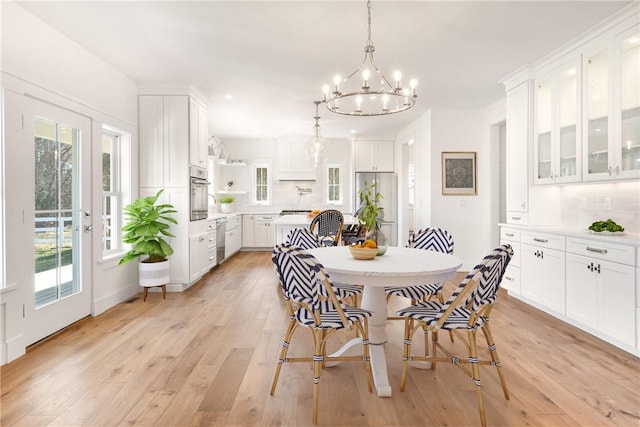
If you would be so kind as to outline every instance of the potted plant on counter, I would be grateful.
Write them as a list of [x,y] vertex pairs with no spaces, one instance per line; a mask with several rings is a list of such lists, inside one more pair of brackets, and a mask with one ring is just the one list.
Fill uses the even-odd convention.
[[220,204],[221,212],[224,213],[230,213],[233,211],[233,207],[234,197],[230,196],[223,196],[218,199],[218,201]]
[[158,199],[164,190],[160,190],[153,196],[141,197],[125,207],[123,211],[127,214],[126,222],[122,229],[124,233],[123,242],[131,245],[131,249],[121,258],[119,264],[124,264],[140,257],[147,257],[140,260],[139,265],[139,285],[145,288],[144,298],[146,301],[147,287],[161,286],[163,290],[163,296],[166,295],[166,285],[169,281],[169,262],[168,257],[174,252],[172,248],[163,237],[176,237],[169,232],[170,224],[178,224],[171,214],[177,212],[172,204],[158,204]]

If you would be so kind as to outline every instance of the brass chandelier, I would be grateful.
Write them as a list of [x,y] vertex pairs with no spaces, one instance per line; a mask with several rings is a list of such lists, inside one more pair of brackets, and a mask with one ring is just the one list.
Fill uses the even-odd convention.
[[323,100],[328,110],[338,114],[356,116],[377,116],[398,113],[406,110],[415,105],[417,80],[411,78],[408,88],[403,88],[401,82],[402,74],[398,71],[393,72],[394,84],[392,85],[375,64],[373,57],[375,48],[371,39],[371,1],[367,0],[368,20],[368,38],[364,48],[365,56],[361,65],[344,79],[339,74],[333,77],[333,89],[328,85],[323,86],[324,95]]

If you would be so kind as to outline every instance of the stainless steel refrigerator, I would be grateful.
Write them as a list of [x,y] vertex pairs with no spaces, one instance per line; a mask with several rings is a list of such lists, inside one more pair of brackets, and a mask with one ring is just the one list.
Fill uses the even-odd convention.
[[356,210],[360,207],[359,194],[360,190],[374,183],[376,184],[376,191],[382,195],[379,205],[383,208],[383,219],[381,227],[381,231],[387,239],[388,246],[397,246],[397,181],[396,174],[391,172],[358,172],[355,174],[354,209]]

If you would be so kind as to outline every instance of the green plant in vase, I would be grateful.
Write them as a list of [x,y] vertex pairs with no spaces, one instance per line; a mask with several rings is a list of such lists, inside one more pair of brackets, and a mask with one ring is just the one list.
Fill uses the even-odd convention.
[[379,205],[383,196],[376,190],[376,183],[368,184],[365,182],[363,188],[359,190],[358,194],[360,206],[354,215],[358,218],[359,224],[364,226],[366,233],[366,239],[370,239],[375,241],[380,249],[379,255],[383,254],[386,249],[386,240],[379,229],[384,216],[383,208]]
[[219,204],[220,202],[221,211],[224,213],[231,213],[232,211],[232,206],[235,199],[231,196],[223,196],[218,199]]

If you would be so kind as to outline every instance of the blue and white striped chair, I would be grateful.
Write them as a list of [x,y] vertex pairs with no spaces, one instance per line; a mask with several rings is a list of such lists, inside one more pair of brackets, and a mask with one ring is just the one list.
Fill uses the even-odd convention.
[[[369,391],[372,392],[372,382],[368,343],[368,319],[372,313],[360,308],[345,305],[338,300],[330,278],[320,263],[309,252],[290,246],[278,245],[273,248],[272,260],[276,267],[289,308],[289,319],[276,369],[271,386],[270,395],[274,395],[281,368],[284,362],[313,362],[313,404],[312,423],[317,424],[318,401],[320,372],[323,364],[330,361],[364,361]],[[356,327],[362,340],[363,350],[362,355],[333,357],[326,355],[326,343],[332,332],[352,326]],[[286,358],[291,338],[298,325],[310,328],[313,334],[314,352],[312,357]]]
[[[406,386],[408,362],[417,360],[431,362],[431,369],[435,369],[437,362],[450,362],[461,368],[470,378],[476,386],[477,397],[482,425],[486,426],[486,420],[480,378],[479,365],[490,365],[496,367],[505,399],[509,400],[509,394],[494,340],[489,325],[489,317],[497,297],[497,293],[506,268],[513,255],[513,251],[510,245],[503,245],[496,248],[477,265],[465,278],[450,297],[444,304],[437,301],[424,301],[397,311],[396,315],[405,318],[403,366],[400,390],[404,391]],[[466,360],[453,354],[438,341],[438,333],[441,329],[456,333],[465,343],[468,353]],[[431,332],[433,347],[430,356],[415,356],[411,354],[412,337],[417,330],[425,328]],[[481,360],[477,351],[476,337],[478,329],[481,329],[487,342],[490,359]],[[442,352],[447,357],[438,357],[438,351]]]
[[331,209],[322,211],[312,219],[309,227],[310,231],[316,234],[320,240],[322,246],[338,246],[340,242],[342,229],[344,222],[343,214],[337,210]]
[[[453,235],[447,230],[440,228],[425,228],[411,235],[408,240],[407,247],[412,248],[435,251],[445,253],[452,254],[454,249],[454,244]],[[393,295],[411,299],[414,304],[421,301],[425,301],[435,296],[439,297],[440,303],[444,301],[441,293],[442,283],[434,283],[432,284],[423,284],[405,287],[385,287],[385,292],[388,297]]]
[[[313,233],[307,228],[296,228],[289,231],[287,235],[285,244],[299,248],[304,250],[317,248],[321,247],[321,242],[317,235]],[[354,305],[358,305],[358,296],[362,294],[363,288],[357,285],[334,283],[336,294],[339,299],[353,298]]]

